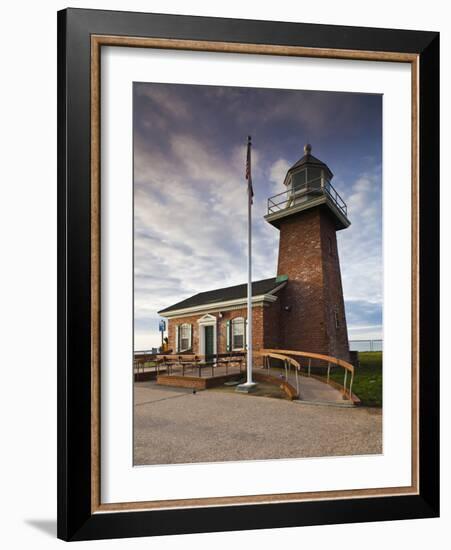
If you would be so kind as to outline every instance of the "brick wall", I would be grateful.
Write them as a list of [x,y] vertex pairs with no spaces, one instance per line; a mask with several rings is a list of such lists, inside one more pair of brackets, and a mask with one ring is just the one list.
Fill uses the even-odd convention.
[[330,216],[321,215],[321,232],[323,267],[324,293],[325,313],[326,325],[329,343],[329,355],[336,356],[346,360],[349,360],[349,347],[345,309],[344,302],[339,258],[335,228]]
[[[288,282],[281,294],[280,315],[280,343],[282,348],[300,350],[335,355],[344,359],[348,358],[349,351],[335,229],[325,208],[318,207],[283,219],[280,223],[280,236],[278,266],[278,275],[288,275]],[[335,309],[338,313],[340,324],[339,330],[335,328]]]
[[[263,308],[263,347],[268,349],[281,348],[281,336],[280,338],[282,315],[280,298],[275,302],[267,305]],[[279,297],[283,295],[283,290],[278,292]]]

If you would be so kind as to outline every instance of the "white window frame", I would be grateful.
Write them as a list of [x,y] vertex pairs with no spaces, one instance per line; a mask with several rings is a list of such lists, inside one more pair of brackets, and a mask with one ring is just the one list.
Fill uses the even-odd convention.
[[[179,336],[178,351],[181,352],[187,351],[191,349],[192,345],[192,325],[188,323],[182,323],[179,327]],[[182,346],[182,340],[184,339],[188,341],[188,346]],[[188,332],[188,337],[184,337],[183,334],[185,328]]]
[[[231,320],[231,347],[232,351],[246,350],[246,319],[243,317],[236,317]],[[243,332],[242,334],[243,340],[243,346],[241,347],[236,347],[235,344],[235,338],[234,329],[235,325],[238,325],[238,323],[241,323]]]

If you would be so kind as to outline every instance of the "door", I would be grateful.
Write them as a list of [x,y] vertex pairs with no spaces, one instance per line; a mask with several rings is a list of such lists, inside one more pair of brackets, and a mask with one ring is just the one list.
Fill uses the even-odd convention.
[[205,349],[205,354],[208,358],[208,356],[212,356],[214,353],[214,326],[206,326],[204,327]]

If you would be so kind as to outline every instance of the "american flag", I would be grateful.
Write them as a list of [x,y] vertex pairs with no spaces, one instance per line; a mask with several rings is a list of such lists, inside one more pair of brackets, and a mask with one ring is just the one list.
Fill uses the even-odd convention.
[[251,203],[252,205],[253,203],[253,198],[254,194],[252,185],[251,164],[251,136],[248,136],[247,150],[246,165],[246,179],[248,182],[248,192]]

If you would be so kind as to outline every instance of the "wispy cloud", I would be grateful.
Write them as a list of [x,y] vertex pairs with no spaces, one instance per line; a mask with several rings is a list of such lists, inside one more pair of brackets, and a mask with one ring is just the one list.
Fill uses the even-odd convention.
[[150,102],[150,106],[149,113],[151,113],[151,118],[150,122],[152,122],[155,111],[162,111],[166,114],[178,119],[188,120],[192,118],[192,115],[188,105],[180,96],[173,87],[172,91],[169,87],[151,86],[139,84],[135,86],[135,93],[139,96],[147,98]]
[[279,158],[270,166],[269,171],[269,178],[270,182],[274,184],[274,189],[275,193],[284,191],[284,187],[283,183],[286,176],[287,172],[292,164],[284,158]]
[[338,233],[344,291],[345,296],[348,301],[366,301],[370,303],[382,304],[382,235],[381,231],[382,209],[381,178],[381,166],[376,166],[370,172],[362,173],[351,186],[350,192],[344,192],[344,198],[347,203],[349,214],[353,224],[347,229]]

